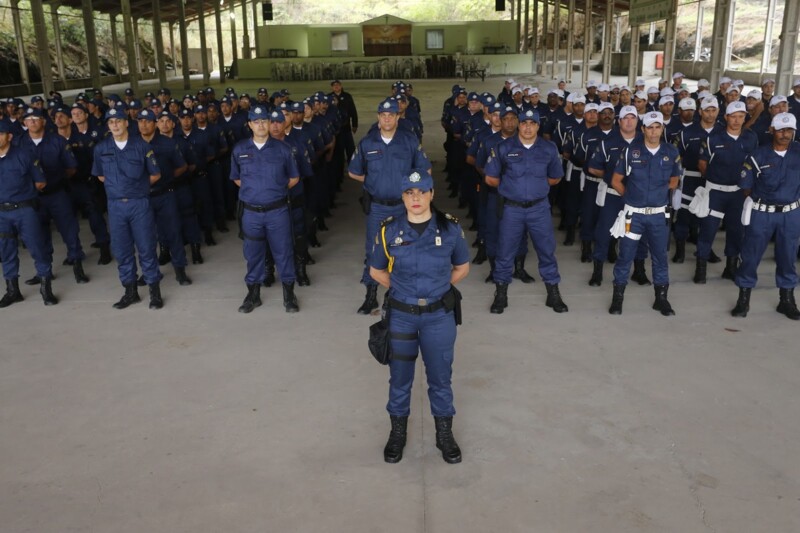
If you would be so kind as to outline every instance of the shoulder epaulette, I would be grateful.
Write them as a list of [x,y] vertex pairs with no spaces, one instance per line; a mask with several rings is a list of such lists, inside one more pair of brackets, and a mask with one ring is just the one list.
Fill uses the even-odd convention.
[[445,217],[450,221],[456,224],[460,223],[459,222],[458,218],[448,213],[445,213]]
[[383,227],[387,225],[393,221],[394,220],[394,216],[390,216],[381,221],[380,225]]

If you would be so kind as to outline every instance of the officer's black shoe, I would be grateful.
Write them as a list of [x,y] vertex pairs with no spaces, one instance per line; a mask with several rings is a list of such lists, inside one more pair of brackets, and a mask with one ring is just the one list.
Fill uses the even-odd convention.
[[776,310],[792,320],[800,320],[800,310],[798,310],[795,300],[794,293],[794,289],[779,289],[780,300]]
[[262,302],[260,296],[260,284],[247,284],[248,293],[238,311],[241,313],[250,313],[254,309],[262,305]]
[[73,270],[75,281],[79,284],[84,284],[89,282],[89,279],[84,272],[82,265],[82,260],[75,260],[73,263]]
[[192,264],[203,264],[204,260],[201,253],[201,246],[198,242],[198,244],[192,244],[190,245],[192,261]]
[[324,217],[320,216],[315,219],[316,226],[319,231],[328,231],[329,229],[325,223]]
[[477,247],[477,252],[475,257],[472,261],[473,264],[483,264],[488,258],[486,252],[486,248],[484,240],[479,240]]
[[706,284],[707,278],[707,260],[698,258],[696,261],[696,266],[693,281],[696,284]]
[[213,246],[217,244],[213,236],[212,228],[208,228],[204,230],[204,236],[205,244],[208,246]]
[[112,305],[116,309],[125,309],[130,305],[141,301],[136,283],[131,283],[133,284],[125,285],[125,292],[122,298],[116,303]]
[[726,257],[726,265],[721,276],[724,280],[725,279],[733,280],[738,270],[739,264],[739,257]]
[[109,264],[112,260],[112,256],[111,256],[109,243],[104,243],[99,245],[100,252],[100,256],[98,260],[98,265],[105,265]]
[[227,226],[225,219],[221,219],[216,222],[216,229],[222,233],[227,233],[229,232],[229,228]]
[[171,255],[168,247],[164,246],[165,245],[160,245],[160,253],[158,257],[158,262],[160,266],[164,266],[171,261]]
[[720,257],[712,250],[710,250],[709,255],[707,262],[713,264],[719,263],[722,261]]
[[38,285],[42,282],[38,275],[34,275],[32,278],[25,280],[24,284],[31,286]]
[[739,288],[739,294],[737,302],[734,308],[731,312],[731,316],[736,317],[746,317],[749,311],[750,298],[751,294],[751,288]]
[[566,235],[564,240],[563,245],[570,246],[574,245],[575,241],[575,226],[574,225],[566,227]]
[[618,257],[617,249],[617,245],[618,239],[612,238],[609,242],[608,252],[607,259],[610,264],[614,264]]
[[496,283],[496,289],[494,295],[494,299],[489,311],[493,314],[502,314],[504,310],[508,305],[507,291],[508,285],[503,283]]
[[137,279],[137,286],[142,287],[146,286],[147,284],[145,280],[143,275],[140,275]]
[[160,283],[158,281],[154,283],[149,285],[149,293],[150,297],[149,308],[152,309],[161,309],[163,306],[163,302],[160,289]]
[[308,265],[312,265],[316,264],[316,262],[307,250],[304,253],[304,259],[306,264]]
[[310,280],[307,274],[306,267],[305,263],[301,262],[297,262],[295,266],[297,282],[299,286],[310,286]]
[[631,276],[631,280],[636,282],[640,285],[651,285],[650,281],[647,277],[645,265],[645,260],[634,260],[634,267],[633,272]]
[[176,281],[180,284],[178,285],[184,286],[191,285],[192,281],[187,275],[184,267],[174,267]]
[[675,311],[672,308],[667,298],[667,294],[669,285],[657,285],[654,287],[655,293],[655,300],[652,308],[661,312],[662,316],[670,316],[675,315]]
[[42,277],[40,287],[40,293],[42,297],[43,301],[46,306],[50,306],[58,304],[59,300],[53,295],[52,291],[51,282],[51,278],[47,277]]
[[687,241],[692,244],[697,244],[698,234],[698,230],[697,226],[691,226],[689,230],[689,235]]
[[624,298],[625,285],[614,285],[613,288],[612,301],[611,305],[609,309],[609,314],[616,315],[622,315],[622,310]]
[[582,263],[588,263],[592,262],[592,241],[581,241],[581,259],[580,259]]
[[603,279],[603,270],[604,262],[595,260],[593,262],[593,272],[591,277],[589,281],[589,285],[598,287],[601,286]]
[[434,416],[436,432],[436,447],[441,450],[444,461],[450,464],[456,464],[462,462],[462,456],[461,451],[452,433],[452,421],[453,417],[440,417]]
[[557,313],[561,313],[568,312],[568,306],[563,301],[560,293],[558,284],[545,284],[546,290],[547,291],[546,306],[552,308]]
[[283,291],[283,298],[285,311],[288,313],[295,313],[299,311],[298,301],[294,293],[294,283],[282,283]]
[[9,306],[24,299],[20,291],[18,278],[6,280],[7,291],[0,301],[0,308],[4,308]]
[[384,449],[384,458],[385,462],[394,464],[399,462],[402,458],[404,446],[406,445],[407,433],[407,426],[408,416],[390,416],[391,426],[390,434]]
[[73,266],[74,264],[74,260],[67,258],[65,258],[62,262],[62,266]]
[[521,281],[527,284],[535,282],[535,278],[528,273],[525,269],[525,262],[526,256],[522,255],[516,257],[514,263],[514,269],[512,277]]
[[494,283],[494,277],[493,279],[495,268],[495,259],[493,258],[488,258],[488,260],[490,264],[490,270],[489,274],[485,279],[485,283]]
[[377,293],[378,288],[377,285],[367,285],[365,299],[363,303],[356,313],[364,315],[369,315],[373,310],[378,308]]
[[680,264],[684,263],[685,259],[685,252],[686,240],[675,240],[675,253],[672,258],[672,262]]
[[321,244],[317,237],[316,232],[316,227],[312,226],[309,232],[307,238],[309,246],[316,248],[317,247],[321,247]]
[[468,231],[478,231],[478,225],[477,218],[475,218],[469,228]]
[[270,287],[274,284],[276,280],[275,275],[275,269],[274,264],[269,263],[265,266],[266,274],[263,284],[266,287]]

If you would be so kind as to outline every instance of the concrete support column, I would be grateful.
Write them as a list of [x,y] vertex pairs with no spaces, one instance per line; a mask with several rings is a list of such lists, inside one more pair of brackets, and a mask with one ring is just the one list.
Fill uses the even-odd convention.
[[662,71],[662,77],[671,83],[672,77],[674,70],[674,63],[676,47],[677,23],[678,0],[671,0],[671,12],[670,16],[666,21],[665,49],[664,58],[664,67]]
[[50,5],[53,30],[55,41],[57,67],[59,78],[62,82],[66,80],[62,49],[62,45],[60,25],[58,17],[58,9],[60,6],[60,2],[52,2]]
[[634,25],[631,28],[630,56],[628,78],[628,86],[633,88],[639,72],[640,32],[640,25]]
[[655,40],[655,36],[656,26],[655,22],[651,22],[649,26],[649,35],[648,44],[650,45],[654,44]]
[[582,64],[581,87],[585,87],[589,78],[589,65],[591,57],[592,45],[592,8],[593,0],[586,0],[584,16],[585,18],[583,59]]
[[112,42],[112,49],[114,65],[117,75],[117,76],[121,76],[121,65],[117,32],[117,13],[110,13],[109,18]]
[[566,61],[566,66],[565,81],[571,84],[572,78],[574,55],[574,40],[575,34],[574,30],[575,18],[575,0],[569,0],[568,7],[568,31],[567,38]]
[[47,96],[54,89],[52,71],[52,66],[49,51],[49,45],[43,5],[42,0],[32,0],[30,2],[38,53],[39,66],[41,73],[43,93]]
[[246,0],[242,0],[241,8],[242,10],[243,44],[244,49],[243,52],[243,58],[247,59],[251,59],[251,53],[248,24],[248,15],[247,11]]
[[702,53],[702,36],[704,24],[704,18],[705,0],[698,0],[698,6],[695,41],[694,61],[698,61]]
[[236,24],[235,13],[232,0],[229,9],[231,39],[232,49],[232,63],[235,63],[238,59],[238,51],[236,37]]
[[134,18],[132,19],[133,29],[134,44],[135,56],[135,64],[138,70],[137,69],[138,74],[143,72],[143,63],[141,50],[140,43],[140,37],[138,23],[138,19]]
[[124,28],[128,70],[129,70],[130,86],[134,93],[138,96],[139,92],[139,73],[135,67],[136,55],[133,31],[133,22],[131,12],[130,0],[120,0],[123,19],[123,28]]
[[768,72],[771,59],[771,53],[775,16],[776,0],[768,0],[768,6],[763,50],[761,66],[761,73]]
[[524,36],[522,46],[522,53],[528,53],[528,45],[530,32],[529,27],[529,18],[530,0],[525,0],[524,7]]
[[161,12],[161,5],[160,0],[152,0],[153,18],[152,17],[154,44],[154,51],[156,62],[156,66],[160,87],[166,87],[167,83],[166,68],[164,57],[164,48],[162,28],[160,10]]
[[712,41],[711,71],[710,82],[712,91],[718,89],[719,79],[724,76],[725,71],[729,65],[732,46],[732,32],[734,21],[735,0],[717,0],[715,8]]
[[800,26],[800,0],[787,0],[784,9],[784,15],[780,39],[780,43],[776,73],[776,85],[775,94],[790,94],[792,89],[793,75],[795,60],[797,52],[798,34],[798,29]]
[[[96,36],[92,0],[82,0],[82,13],[84,21],[87,51],[91,78],[93,87],[101,87],[102,85]],[[115,28],[111,35],[115,37]],[[115,45],[115,56],[116,54],[116,42]]]
[[612,47],[613,15],[614,3],[607,0],[603,39],[603,82],[609,84],[610,84],[611,67]]
[[259,57],[260,49],[260,33],[258,29],[259,22],[262,18],[262,13],[259,12],[259,7],[262,5],[260,1],[256,0],[252,0],[252,7],[253,29],[254,34],[253,38],[255,50],[255,58]]
[[553,26],[554,30],[553,57],[553,70],[552,75],[553,79],[557,79],[560,75],[561,62],[560,61],[560,28],[561,24],[560,17],[560,9],[561,5],[560,0],[556,0],[554,4],[554,19]]
[[21,23],[18,6],[19,0],[12,0],[12,16],[15,33],[17,48],[17,52],[19,64],[20,76],[22,83],[26,85],[27,91],[29,94],[31,91],[30,79],[25,56],[23,42],[23,37]]
[[178,14],[179,34],[181,46],[182,76],[183,74],[183,88],[188,91],[191,87],[190,80],[188,50],[188,41],[186,29],[186,24],[185,7],[183,1],[178,1]]
[[615,19],[615,29],[614,46],[613,51],[618,53],[621,52],[622,31],[621,30],[621,16],[616,16]]
[[219,74],[219,82],[224,83],[224,72],[225,66],[224,53],[223,40],[221,16],[221,10],[218,2],[213,2],[214,6],[214,12],[216,27],[216,34],[218,54]]
[[543,28],[542,32],[545,38],[542,45],[543,49],[543,60],[542,67],[540,70],[542,75],[547,76],[548,74],[548,49],[547,40],[549,27],[549,9],[548,0],[544,0],[543,5]]
[[198,17],[198,21],[200,36],[201,60],[203,79],[203,84],[207,86],[210,82],[210,67],[208,62],[207,49],[207,43],[205,31],[205,25],[204,0],[198,0],[197,3]]
[[177,76],[177,55],[175,43],[174,32],[174,22],[169,22],[169,38],[170,44],[171,56],[173,67],[173,71]]
[[538,46],[539,38],[538,26],[539,18],[539,0],[534,0],[533,5],[534,12],[533,13],[533,29],[532,33],[533,41],[532,63],[535,68],[532,69],[533,73],[539,73],[541,69],[538,59],[539,57],[539,44]]

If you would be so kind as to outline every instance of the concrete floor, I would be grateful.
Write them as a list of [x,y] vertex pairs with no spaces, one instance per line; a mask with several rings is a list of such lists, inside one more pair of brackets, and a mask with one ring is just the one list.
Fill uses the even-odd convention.
[[[436,448],[424,381],[415,386],[408,445],[401,464],[385,465],[381,453],[388,432],[387,369],[376,364],[366,349],[367,328],[376,318],[355,315],[364,293],[360,281],[363,227],[355,181],[347,184],[309,270],[313,286],[298,289],[301,313],[285,314],[278,287],[263,290],[264,306],[247,316],[235,312],[245,294],[241,243],[232,232],[221,237],[219,246],[204,248],[206,264],[188,268],[195,285],[180,288],[166,267],[164,310],[150,311],[145,302],[121,312],[110,307],[122,294],[114,265],[96,266],[97,250],[87,248],[89,285],[77,286],[63,260],[63,245],[57,246],[54,289],[62,303],[46,309],[34,289],[24,286],[25,301],[0,312],[0,531],[12,533],[115,532],[634,532],[800,532],[800,418],[798,325],[775,313],[774,262],[765,259],[748,319],[732,319],[728,313],[736,298],[736,287],[719,277],[721,265],[711,265],[707,286],[692,284],[693,261],[671,267],[671,300],[678,316],[665,319],[651,309],[652,288],[629,286],[623,316],[609,317],[611,265],[602,288],[588,287],[589,266],[579,263],[577,247],[558,248],[567,313],[559,316],[544,306],[543,283],[511,285],[509,309],[501,317],[488,312],[493,288],[483,283],[489,264],[475,266],[463,284],[465,322],[459,329],[454,370],[455,432],[465,457],[462,465],[446,465]],[[416,81],[426,120],[426,145],[441,185],[443,156],[438,118],[441,102],[454,80]],[[352,82],[345,87],[356,95],[366,129],[374,105],[390,82]],[[502,79],[468,83],[469,89],[498,91]],[[294,83],[288,87],[302,95],[328,84]],[[23,250],[23,278],[32,273],[31,261]],[[253,94],[260,83],[235,83]],[[441,206],[463,216],[448,199]],[[81,233],[86,244],[92,240],[85,224]],[[532,256],[528,268],[539,279]]]

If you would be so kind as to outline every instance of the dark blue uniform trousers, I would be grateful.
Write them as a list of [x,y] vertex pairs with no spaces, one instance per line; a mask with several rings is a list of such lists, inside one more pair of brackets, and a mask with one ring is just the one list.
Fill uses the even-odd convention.
[[681,206],[677,213],[676,221],[673,227],[674,236],[676,241],[684,241],[688,239],[691,227],[699,227],[699,219],[687,209],[693,197],[698,186],[704,185],[705,181],[702,177],[684,176],[683,180]]
[[640,239],[635,239],[626,235],[620,242],[619,255],[614,267],[614,285],[626,285],[629,278],[631,266],[640,245],[643,241],[649,248],[652,259],[653,285],[669,285],[667,250],[669,235],[669,228],[664,213],[653,214],[649,215],[634,213],[631,220],[630,233],[640,235]]
[[[622,197],[606,193],[605,205],[600,207],[600,209],[595,228],[594,239],[595,246],[593,252],[593,260],[602,262],[606,260],[612,237],[610,231],[619,213],[624,207],[625,203]],[[640,239],[635,256],[635,260],[643,260],[647,258],[648,249],[646,241]]]
[[266,276],[265,267],[267,244],[273,255],[282,283],[295,283],[295,273],[293,247],[291,232],[291,219],[288,206],[278,208],[264,212],[258,212],[245,209],[242,214],[242,228],[244,235],[243,251],[247,266],[247,272],[245,278],[246,284],[262,284]]
[[2,257],[3,273],[5,279],[10,280],[19,278],[18,236],[23,240],[33,259],[36,270],[37,276],[48,278],[52,277],[52,255],[48,256],[43,246],[43,233],[39,216],[33,207],[23,207],[9,211],[0,211],[0,257]]
[[494,277],[496,283],[511,284],[514,260],[518,253],[520,241],[528,231],[538,258],[538,268],[541,278],[548,284],[556,284],[560,282],[560,278],[555,253],[556,243],[548,199],[545,197],[532,207],[526,208],[505,205],[503,215],[499,222],[499,236]]
[[712,214],[700,219],[696,257],[702,259],[708,259],[715,236],[721,222],[721,217],[715,216],[713,212],[715,211],[724,215],[726,222],[726,234],[724,254],[727,257],[738,257],[741,252],[742,231],[741,216],[745,197],[741,191],[724,192],[712,189],[709,193],[709,204]]
[[565,226],[569,227],[577,224],[580,213],[584,193],[580,189],[580,182],[581,168],[572,169],[569,181],[564,180],[561,184],[563,192],[563,215],[562,219]]
[[224,199],[225,197],[225,188],[226,176],[222,164],[216,160],[209,163],[207,176],[205,180],[196,178],[193,183],[196,199],[201,202],[202,207],[200,215],[200,223],[203,228],[212,228],[214,221],[224,221],[226,216]]
[[798,280],[796,268],[797,248],[800,241],[800,209],[796,209],[787,213],[769,213],[753,211],[751,217],[750,225],[744,227],[744,235],[742,247],[742,261],[735,278],[736,286],[743,288],[754,288],[757,281],[757,268],[770,241],[774,234],[775,240],[775,250],[776,270],[775,279],[777,287],[781,289],[792,289],[797,286]]
[[592,241],[594,237],[594,232],[599,214],[600,208],[596,203],[597,192],[599,183],[585,178],[584,189],[582,192],[580,214],[581,219],[580,234],[581,241]]
[[70,183],[69,194],[71,198],[74,210],[84,213],[88,219],[91,231],[97,244],[108,244],[110,239],[106,222],[103,213],[103,207],[98,202],[98,193],[94,187],[102,187],[102,185],[95,185],[87,181],[74,181]]
[[162,277],[158,265],[156,249],[156,226],[149,198],[139,198],[135,199],[108,199],[109,226],[111,234],[111,250],[118,263],[119,279],[124,286],[136,283],[136,264],[135,251],[139,256],[139,261],[144,279],[148,285],[160,281]]
[[182,242],[185,244],[200,244],[202,237],[193,194],[189,183],[175,187],[175,193],[180,217]]
[[391,416],[408,416],[410,412],[410,400],[415,370],[415,361],[420,349],[425,367],[427,378],[429,399],[433,416],[455,416],[451,383],[456,327],[453,313],[441,309],[432,313],[414,315],[391,308],[390,315],[390,332],[393,357],[389,364],[390,374],[389,400],[387,404],[387,410]]
[[181,222],[176,195],[174,191],[169,191],[150,198],[150,204],[155,220],[159,241],[166,244],[170,251],[172,265],[179,268],[187,266],[187,262],[185,250],[181,233]]
[[[398,217],[403,215],[406,211],[402,203],[396,206],[386,206],[372,202],[370,212],[366,217],[365,254],[365,260],[361,283],[368,286],[373,285],[377,285],[377,283],[369,274],[370,259],[372,254],[376,236],[378,233],[382,221],[390,216]],[[382,246],[375,246],[375,253],[384,253]]]
[[85,257],[79,238],[79,224],[69,196],[63,189],[51,194],[40,195],[38,211],[43,237],[43,248],[52,263],[53,247],[49,221],[53,220],[67,248],[67,259],[74,261],[78,259],[82,261]]
[[[498,195],[495,188],[494,192],[487,193],[487,203],[479,212],[485,212],[485,224],[486,226],[484,236],[487,256],[491,258],[496,258],[499,235],[499,221],[497,211],[497,207]],[[523,231],[516,256],[525,256],[528,252],[528,245],[527,247],[528,238],[527,234]]]

